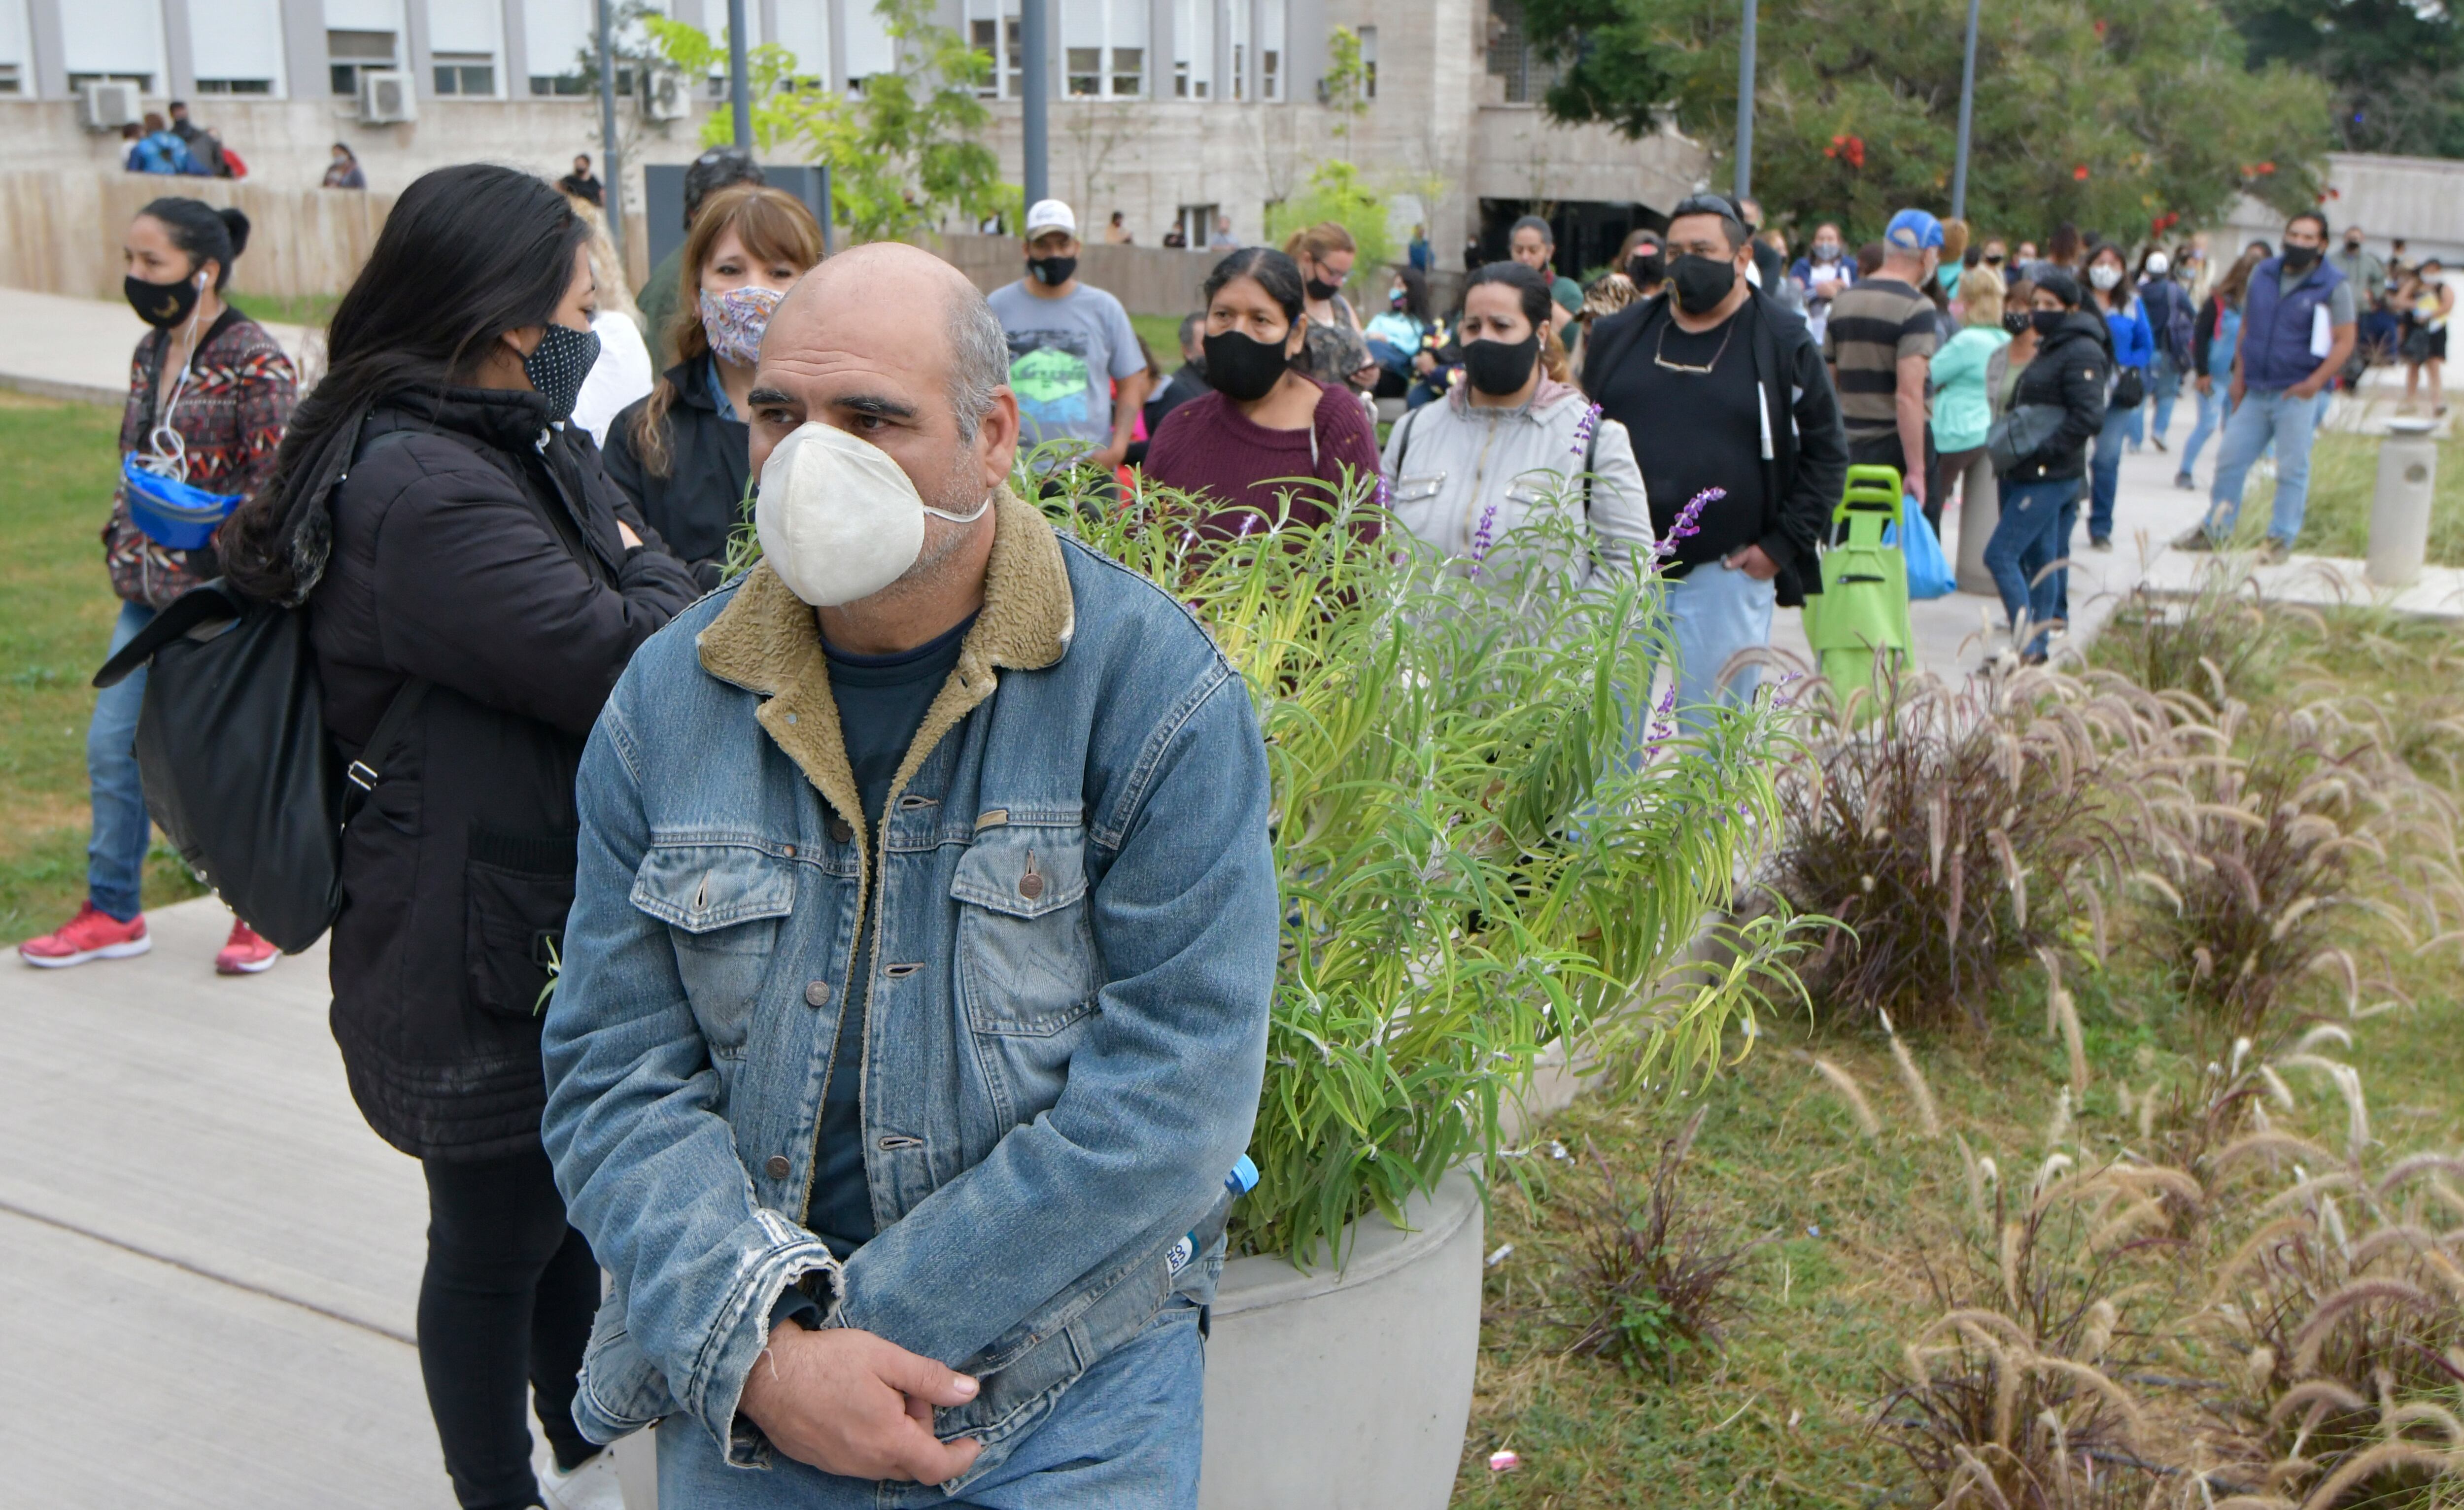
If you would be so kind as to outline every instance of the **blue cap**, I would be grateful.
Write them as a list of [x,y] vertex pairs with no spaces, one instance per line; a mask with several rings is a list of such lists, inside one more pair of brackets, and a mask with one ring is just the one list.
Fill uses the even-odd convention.
[[1927,248],[1941,249],[1945,240],[1942,224],[1930,213],[1919,208],[1908,208],[1897,212],[1888,223],[1884,239],[1889,246],[1905,252],[1920,252]]
[[1257,1186],[1260,1176],[1257,1168],[1249,1156],[1243,1154],[1225,1179],[1225,1188],[1236,1195],[1245,1194]]

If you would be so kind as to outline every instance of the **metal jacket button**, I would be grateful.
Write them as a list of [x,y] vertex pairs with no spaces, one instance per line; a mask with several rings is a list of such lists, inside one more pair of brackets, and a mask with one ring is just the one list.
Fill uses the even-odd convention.
[[852,826],[845,818],[834,816],[829,824],[828,832],[833,841],[840,843],[847,843],[852,840],[854,832]]
[[808,1006],[818,1008],[825,1006],[829,1002],[831,987],[826,980],[815,980],[808,983],[804,991],[804,1000]]
[[1031,903],[1040,897],[1045,889],[1045,880],[1036,868],[1034,852],[1030,850],[1027,854],[1024,871],[1018,884],[1017,889],[1022,896]]
[[764,1167],[766,1174],[775,1179],[784,1179],[791,1171],[790,1161],[783,1155],[773,1155],[766,1162]]

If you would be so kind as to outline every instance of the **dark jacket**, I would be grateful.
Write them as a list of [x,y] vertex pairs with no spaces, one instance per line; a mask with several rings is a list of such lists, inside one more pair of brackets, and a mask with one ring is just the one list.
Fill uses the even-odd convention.
[[698,361],[671,367],[661,379],[675,389],[676,397],[666,417],[670,463],[665,476],[650,474],[637,451],[634,427],[650,401],[646,397],[622,411],[609,430],[604,459],[607,475],[632,502],[675,556],[692,565],[704,589],[716,586],[731,536],[743,517],[741,507],[749,475],[749,427],[744,422],[721,418],[709,392],[707,367]]
[[[1759,457],[1765,475],[1766,516],[1749,527],[1752,538],[1777,565],[1776,601],[1783,605],[1799,604],[1808,592],[1820,592],[1815,548],[1843,494],[1848,455],[1837,402],[1820,349],[1801,317],[1784,309],[1768,294],[1756,290],[1737,317],[1750,321],[1750,350],[1771,420],[1771,455]],[[1581,386],[1596,400],[1610,375],[1623,361],[1652,361],[1645,338],[1671,317],[1669,298],[1655,296],[1595,322],[1587,338]],[[1650,445],[1666,443],[1649,415],[1603,411],[1626,427],[1639,455]],[[1661,500],[1655,500],[1655,527],[1666,528],[1658,516]]]
[[616,499],[584,440],[545,428],[545,402],[533,392],[457,390],[382,404],[367,419],[356,463],[331,497],[331,557],[309,603],[328,727],[345,758],[357,757],[396,691],[412,676],[432,683],[372,796],[344,835],[341,904],[331,940],[332,1025],[356,1102],[380,1136],[412,1156],[476,1160],[536,1149],[542,1090],[538,1007],[573,890],[578,825],[572,786],[586,735],[633,650],[696,596],[684,567],[654,545],[627,550],[617,533]]
[[2062,425],[2046,443],[2002,476],[2012,483],[2075,479],[2085,474],[2088,445],[2102,426],[2113,365],[2106,324],[2101,316],[2084,309],[2071,311],[2051,336],[2041,338],[2037,355],[2021,373],[2012,406],[2057,405],[2065,410]]
[[1166,417],[1174,408],[1212,391],[1195,363],[1185,363],[1173,373],[1164,385],[1142,405],[1147,434],[1151,441]]

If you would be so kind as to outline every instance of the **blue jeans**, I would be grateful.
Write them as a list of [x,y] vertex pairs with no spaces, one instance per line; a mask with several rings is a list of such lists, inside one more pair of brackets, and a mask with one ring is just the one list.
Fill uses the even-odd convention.
[[2160,350],[2156,355],[2149,382],[2154,405],[2153,435],[2160,440],[2168,434],[2175,406],[2184,381],[2183,374],[2169,354]]
[[2059,569],[2047,569],[2066,555],[2065,519],[2074,514],[2079,485],[2078,478],[2016,483],[2006,480],[2002,483],[1999,518],[1983,553],[1983,563],[1993,576],[2015,636],[2024,623],[2034,632],[2026,653],[2042,654],[2045,646],[2044,628],[2059,616]]
[[1722,682],[1720,672],[1738,652],[1769,646],[1775,602],[1775,584],[1716,560],[1697,564],[1685,577],[1667,584],[1666,603],[1677,658],[1677,707],[1680,724],[1693,731],[1702,728],[1700,717],[1688,712],[1719,700],[1734,704],[1750,700],[1760,682],[1760,667],[1744,667]]
[[[120,683],[99,692],[86,741],[93,825],[89,848],[89,899],[96,908],[121,923],[136,918],[142,909],[141,883],[150,842],[150,825],[133,744],[147,677],[142,667]],[[116,654],[153,620],[156,611],[137,603],[123,602],[110,640],[109,651]]]
[[2206,529],[2212,539],[2230,538],[2236,525],[2248,471],[2273,442],[2277,459],[2277,489],[2269,530],[2270,538],[2289,546],[2299,535],[2305,513],[2310,458],[2320,411],[2318,400],[2298,398],[2286,390],[2249,390],[2223,428]]
[[2189,475],[2200,451],[2211,435],[2217,433],[2233,412],[2229,398],[2226,379],[2214,379],[2210,385],[2212,391],[2197,394],[2197,415],[2192,431],[2182,451],[2178,471],[2184,476]]
[[2140,410],[2109,407],[2099,434],[2095,440],[2091,467],[2089,531],[2092,539],[2110,539],[2112,536],[2119,471],[2126,445],[2139,424]]
[[1197,1503],[1203,1413],[1203,1352],[1197,1306],[1181,1302],[1169,1305],[1132,1341],[1101,1359],[1062,1394],[1049,1416],[1018,1441],[1007,1457],[948,1499],[935,1484],[882,1484],[828,1475],[774,1452],[767,1471],[729,1467],[701,1422],[690,1414],[671,1415],[657,1430],[660,1503],[697,1510],[848,1510],[932,1505],[988,1510],[1110,1510],[1116,1505],[1193,1510]]

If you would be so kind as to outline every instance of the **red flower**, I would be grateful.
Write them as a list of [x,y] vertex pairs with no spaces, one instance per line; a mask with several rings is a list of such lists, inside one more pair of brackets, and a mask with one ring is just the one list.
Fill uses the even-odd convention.
[[2260,175],[2270,175],[2276,171],[2276,164],[2272,162],[2262,162],[2258,166],[2257,170]]
[[2101,19],[2096,19],[2093,24],[2096,33],[2101,39],[2106,33],[2106,22]]
[[2086,164],[2082,164],[2076,166],[2073,171],[2074,180],[2084,182],[2090,177],[2090,169]]

